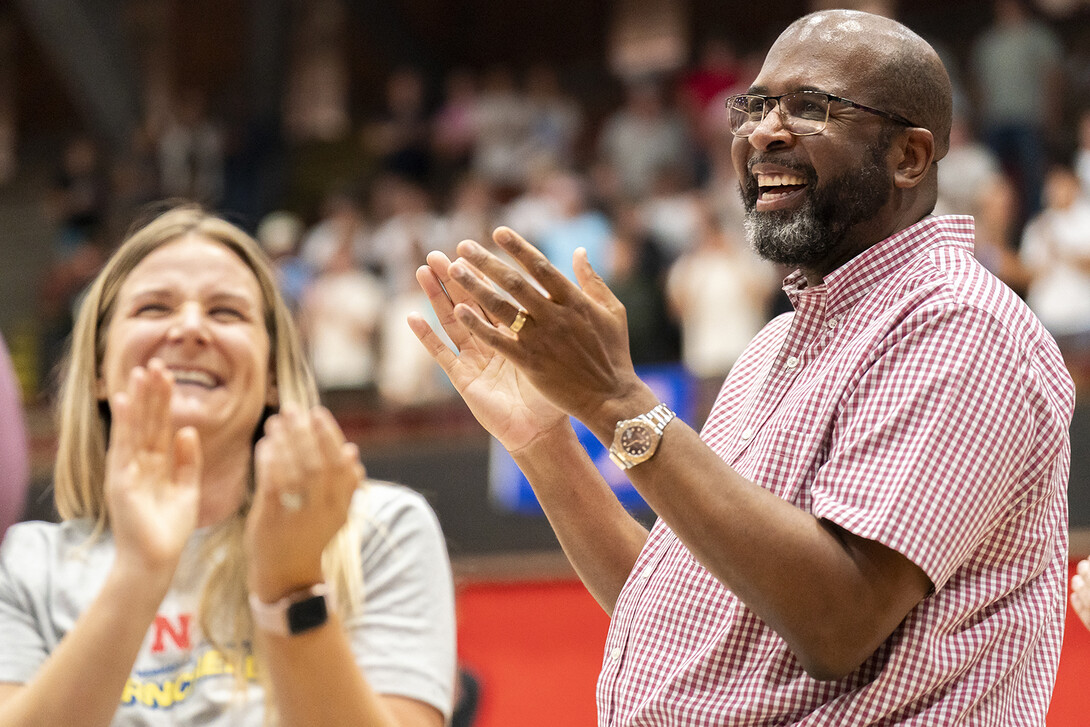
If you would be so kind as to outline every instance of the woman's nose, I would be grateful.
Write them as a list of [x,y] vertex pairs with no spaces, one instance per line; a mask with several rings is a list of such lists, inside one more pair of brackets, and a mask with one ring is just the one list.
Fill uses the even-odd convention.
[[202,309],[199,305],[190,303],[182,305],[177,312],[169,332],[170,338],[180,340],[189,338],[203,342],[208,340],[208,332],[206,318]]

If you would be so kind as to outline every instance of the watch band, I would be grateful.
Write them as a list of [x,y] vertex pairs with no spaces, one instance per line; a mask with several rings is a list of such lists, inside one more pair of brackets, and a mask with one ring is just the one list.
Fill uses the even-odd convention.
[[609,457],[621,470],[627,470],[649,459],[654,455],[665,428],[677,415],[664,403],[660,403],[651,410],[634,418],[621,421],[617,423],[613,442],[609,448]]
[[327,596],[329,592],[328,585],[323,582],[292,593],[271,604],[263,602],[253,593],[249,593],[249,601],[255,627],[282,636],[296,635],[324,624],[328,618]]
[[677,416],[665,403],[660,403],[643,416],[652,420],[654,424],[656,432],[661,435],[666,425]]

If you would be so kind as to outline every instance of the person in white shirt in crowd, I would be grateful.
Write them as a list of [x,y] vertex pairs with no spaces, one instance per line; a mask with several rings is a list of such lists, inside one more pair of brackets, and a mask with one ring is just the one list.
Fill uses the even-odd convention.
[[1090,350],[1090,201],[1082,193],[1078,178],[1072,168],[1065,164],[1054,164],[1046,175],[1044,196],[1045,208],[1030,220],[1023,232],[1020,255],[1031,276],[1026,301],[1065,350],[1076,351]]

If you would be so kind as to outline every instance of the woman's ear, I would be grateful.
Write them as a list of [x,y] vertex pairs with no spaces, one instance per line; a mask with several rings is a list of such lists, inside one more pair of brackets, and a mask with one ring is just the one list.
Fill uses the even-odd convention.
[[933,135],[929,130],[918,127],[913,127],[908,129],[895,146],[901,151],[894,178],[895,185],[900,188],[912,188],[918,185],[926,177],[932,166],[934,160],[935,148]]

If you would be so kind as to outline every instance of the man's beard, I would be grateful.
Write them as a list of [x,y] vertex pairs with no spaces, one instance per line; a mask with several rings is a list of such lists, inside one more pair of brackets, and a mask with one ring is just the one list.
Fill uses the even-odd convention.
[[741,193],[746,212],[744,222],[748,240],[760,256],[775,263],[802,268],[813,267],[834,255],[841,245],[847,232],[856,225],[873,218],[889,199],[893,184],[884,160],[893,134],[885,134],[867,148],[870,153],[860,166],[831,179],[818,186],[816,172],[812,167],[789,167],[806,178],[808,194],[800,208],[760,212],[755,210],[758,191],[756,180],[748,175],[741,184]]

